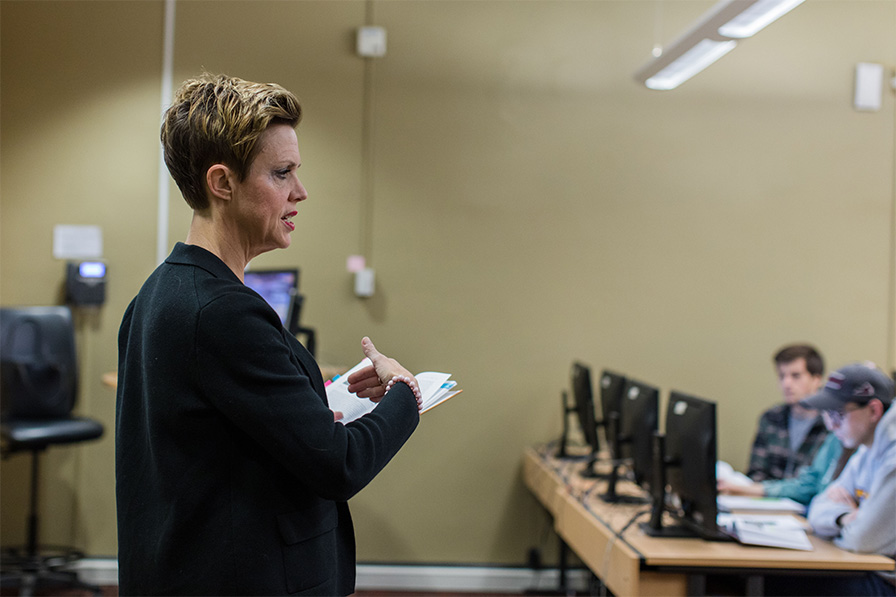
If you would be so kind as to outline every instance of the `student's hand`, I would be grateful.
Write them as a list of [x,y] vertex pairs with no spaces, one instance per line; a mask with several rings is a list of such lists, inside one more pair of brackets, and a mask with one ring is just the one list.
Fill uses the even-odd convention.
[[848,490],[841,486],[837,485],[831,485],[825,492],[830,500],[836,503],[841,503],[857,509],[858,508],[858,504]]
[[759,483],[752,483],[749,485],[741,485],[727,481],[719,480],[717,483],[717,489],[719,494],[738,495],[758,497],[763,497],[765,494],[764,487]]
[[858,509],[855,509],[850,512],[839,516],[837,522],[837,523],[841,528],[846,526],[850,524],[854,520],[858,514]]
[[372,365],[359,370],[348,377],[348,391],[355,394],[359,397],[368,398],[375,402],[380,401],[384,395],[386,385],[394,376],[405,376],[416,383],[415,377],[395,360],[379,353],[372,342],[368,337],[363,337],[362,342],[362,349],[367,357],[371,360]]
[[334,417],[334,423],[343,419],[344,415],[341,411],[333,411]]

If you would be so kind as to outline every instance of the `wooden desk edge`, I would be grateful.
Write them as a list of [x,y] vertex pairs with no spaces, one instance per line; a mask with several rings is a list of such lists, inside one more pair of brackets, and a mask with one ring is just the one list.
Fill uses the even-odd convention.
[[[612,531],[562,486],[562,481],[536,450],[530,447],[524,451],[524,473],[526,484],[555,518],[555,527],[558,533],[579,555],[593,571],[612,570],[601,557],[601,561],[583,555],[582,551],[592,551],[594,538],[585,538],[590,527],[604,537],[600,544],[606,546]],[[750,550],[720,558],[716,552],[709,568],[737,568],[747,570],[828,570],[861,571],[893,570],[896,564],[893,559],[877,554],[858,554],[841,550],[826,540],[810,535],[815,551],[803,552],[737,544],[737,551]],[[699,559],[651,554],[639,549],[637,539],[627,537],[613,541],[628,562],[637,560],[642,571],[648,572],[656,568],[659,575],[665,568],[687,569],[703,567],[706,563],[705,553]],[[833,557],[812,557],[817,552],[829,552]],[[637,585],[626,584],[628,588],[638,592]],[[639,532],[635,527],[626,534]],[[609,587],[615,591],[612,584],[605,579]],[[550,491],[550,484],[554,484],[554,491]],[[706,549],[702,543],[699,548]]]

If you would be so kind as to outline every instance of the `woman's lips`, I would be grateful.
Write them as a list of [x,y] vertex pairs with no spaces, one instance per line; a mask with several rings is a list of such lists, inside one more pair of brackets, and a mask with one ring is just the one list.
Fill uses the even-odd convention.
[[290,220],[299,212],[295,211],[292,211],[281,218],[281,219],[290,231],[295,231],[295,224]]

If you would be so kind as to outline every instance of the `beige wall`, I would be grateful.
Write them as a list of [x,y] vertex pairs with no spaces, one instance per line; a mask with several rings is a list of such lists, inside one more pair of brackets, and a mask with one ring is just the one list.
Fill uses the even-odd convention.
[[[896,368],[894,237],[896,106],[888,88],[880,113],[857,113],[851,106],[854,65],[864,60],[896,68],[896,0],[811,0],[674,92],[651,92],[631,79],[654,45],[657,3],[624,1],[432,1],[179,2],[176,10],[175,82],[203,69],[281,83],[301,96],[307,113],[299,132],[303,179],[312,198],[302,206],[291,249],[259,257],[258,265],[298,265],[307,298],[303,321],[318,328],[322,362],[349,365],[360,359],[359,338],[366,333],[410,368],[451,370],[465,390],[461,397],[425,416],[417,433],[390,466],[353,501],[361,561],[522,563],[529,544],[548,546],[546,517],[520,484],[518,464],[522,447],[555,438],[560,430],[559,399],[574,359],[720,402],[720,456],[743,468],[758,413],[779,399],[769,357],[782,344],[796,340],[815,342],[834,366],[865,358]],[[44,472],[45,540],[76,543],[92,555],[114,555],[114,392],[100,384],[100,374],[116,368],[116,329],[125,306],[155,265],[163,2],[17,2],[0,2],[0,92],[2,192],[0,215],[0,304],[57,304],[65,265],[52,258],[52,228],[59,223],[102,226],[110,279],[107,305],[78,319],[83,378],[80,411],[106,422],[107,437],[83,448],[50,450]],[[2,463],[2,542],[21,539],[27,467],[19,456]],[[373,22],[388,29],[388,55],[368,66],[353,54],[353,35],[370,8]],[[709,1],[662,2],[662,40],[668,42],[713,4]],[[353,297],[344,259],[360,251],[377,270],[377,294],[369,301]],[[184,236],[190,213],[171,184],[169,246]],[[364,125],[371,129],[372,180],[364,182]]]

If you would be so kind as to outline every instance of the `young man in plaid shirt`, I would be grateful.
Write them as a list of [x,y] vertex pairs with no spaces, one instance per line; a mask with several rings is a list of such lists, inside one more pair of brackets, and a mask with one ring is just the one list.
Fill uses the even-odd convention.
[[777,352],[774,359],[780,387],[785,403],[771,408],[762,414],[752,448],[747,476],[756,481],[792,478],[801,466],[809,465],[828,433],[818,412],[800,406],[799,402],[818,391],[824,383],[824,362],[818,351],[810,345],[790,345]]

